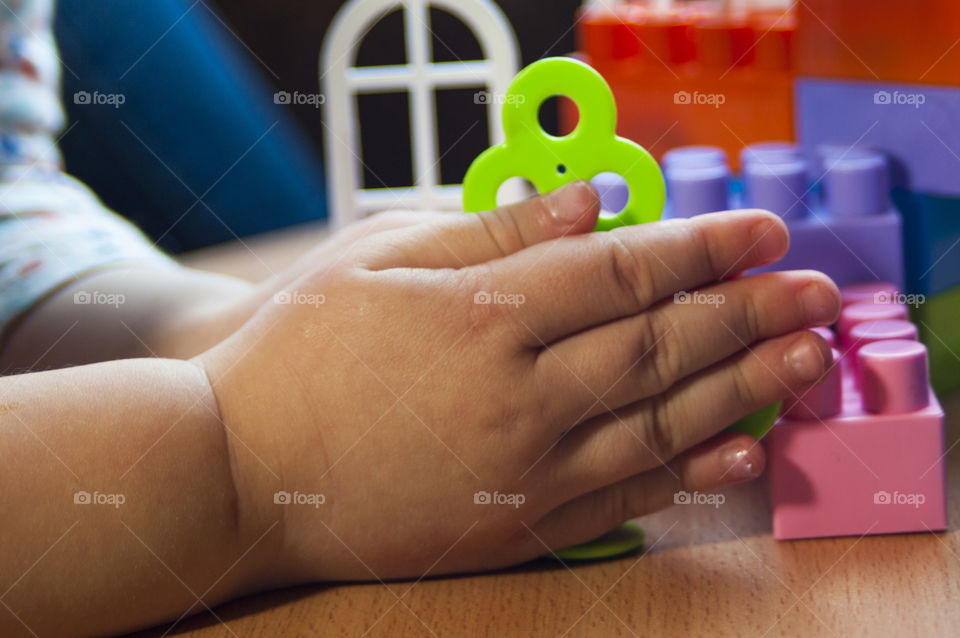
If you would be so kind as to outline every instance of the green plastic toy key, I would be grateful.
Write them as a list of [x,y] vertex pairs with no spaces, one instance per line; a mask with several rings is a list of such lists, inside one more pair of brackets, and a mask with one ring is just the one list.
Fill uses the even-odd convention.
[[[508,179],[518,177],[528,179],[540,193],[546,193],[577,179],[589,180],[602,172],[616,173],[623,177],[629,189],[629,197],[625,208],[614,216],[601,216],[596,227],[598,231],[659,220],[662,213],[665,197],[664,181],[657,163],[643,147],[616,135],[617,110],[613,94],[603,77],[590,66],[571,58],[545,58],[523,69],[512,82],[505,97],[502,113],[505,141],[481,154],[468,169],[463,185],[463,205],[466,212],[478,212],[495,208],[498,189]],[[538,114],[543,102],[554,95],[565,95],[578,106],[579,120],[573,132],[561,137],[550,135],[540,126]]]
[[[612,216],[601,216],[594,230],[605,231],[618,227],[656,221],[661,218],[665,197],[665,184],[658,164],[642,146],[615,135],[617,112],[613,94],[603,77],[591,67],[575,59],[558,57],[540,60],[523,69],[513,80],[505,97],[502,116],[505,141],[481,154],[468,169],[463,184],[463,208],[468,213],[496,209],[498,189],[506,180],[516,177],[526,178],[542,194],[578,179],[589,180],[601,173],[617,173],[624,179],[629,189],[628,201],[622,211]],[[611,533],[587,543],[550,554],[561,560],[593,560],[613,557],[636,550],[643,545],[644,531],[635,524],[627,523]],[[580,120],[570,134],[560,137],[549,134],[539,124],[539,110],[545,99],[563,94],[578,106]],[[728,429],[762,438],[773,425],[780,410],[780,404],[775,404],[743,418]]]

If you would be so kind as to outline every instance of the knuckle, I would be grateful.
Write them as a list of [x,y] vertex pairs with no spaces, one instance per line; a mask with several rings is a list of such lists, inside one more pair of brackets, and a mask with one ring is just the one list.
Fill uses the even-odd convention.
[[507,256],[523,248],[524,244],[521,231],[516,218],[512,212],[514,207],[504,207],[476,215],[490,241],[501,256]]
[[749,412],[764,405],[758,393],[756,384],[752,382],[748,375],[746,363],[747,359],[743,356],[739,363],[732,368],[732,387],[733,399],[737,407],[742,411]]
[[634,300],[638,307],[645,308],[652,302],[656,288],[656,284],[653,272],[648,261],[629,248],[615,230],[604,235],[608,245],[607,279],[612,282],[615,287],[615,293],[623,295]]
[[687,238],[692,250],[692,253],[700,263],[706,264],[710,273],[723,273],[725,269],[722,268],[715,250],[715,242],[711,241],[709,236],[703,225],[692,219],[692,222],[686,225]]
[[758,340],[762,335],[761,314],[758,305],[758,300],[756,296],[749,291],[742,297],[737,325],[740,331],[739,338],[748,345]]
[[674,434],[670,428],[671,419],[669,418],[670,405],[665,396],[661,394],[652,399],[644,421],[643,441],[650,451],[660,463],[665,463],[675,456],[677,444]]
[[687,352],[682,341],[681,331],[673,330],[671,326],[662,326],[663,319],[656,319],[659,313],[650,313],[647,322],[650,327],[647,332],[652,342],[647,348],[645,358],[649,361],[649,365],[641,367],[652,377],[652,385],[651,392],[660,393],[666,392],[681,379],[684,365],[684,358],[682,353]]

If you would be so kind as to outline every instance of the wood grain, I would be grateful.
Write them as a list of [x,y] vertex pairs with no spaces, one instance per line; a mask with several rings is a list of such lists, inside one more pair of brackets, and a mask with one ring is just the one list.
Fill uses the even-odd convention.
[[[883,636],[956,635],[960,626],[960,536],[953,528],[946,533],[774,542],[764,481],[727,490],[723,507],[674,507],[640,520],[649,535],[645,554],[568,568],[544,560],[497,573],[396,583],[305,587],[260,595],[228,603],[215,610],[227,627],[207,613],[187,619],[167,635],[207,638],[234,636],[253,638],[280,636],[460,637],[469,636]],[[281,268],[323,232],[314,229],[247,243],[270,268]],[[953,446],[960,436],[960,394],[946,398],[950,521],[957,522],[960,505],[960,460]],[[245,248],[236,246],[186,258],[190,264],[223,272],[249,274],[251,256]],[[142,637],[163,635],[167,626],[136,634]]]

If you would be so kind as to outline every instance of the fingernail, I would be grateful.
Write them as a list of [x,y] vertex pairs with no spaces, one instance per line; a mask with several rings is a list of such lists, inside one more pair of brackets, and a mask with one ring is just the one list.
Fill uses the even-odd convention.
[[566,224],[574,224],[589,214],[594,201],[598,196],[594,193],[589,193],[592,188],[586,181],[578,180],[560,187],[548,194],[548,206],[557,220]]
[[820,282],[810,282],[804,286],[799,295],[800,302],[808,322],[812,324],[828,324],[834,320],[837,310],[837,302],[831,290]]
[[740,482],[754,479],[759,476],[761,469],[750,459],[749,450],[739,445],[735,445],[728,448],[723,455],[723,461],[727,468],[725,474],[725,478],[732,482]]
[[784,255],[787,249],[788,243],[787,235],[783,231],[781,225],[767,220],[759,223],[755,225],[752,231],[752,237],[757,254],[763,263],[769,263],[778,259]]
[[804,382],[809,382],[817,380],[823,375],[825,368],[825,361],[819,348],[814,344],[810,338],[804,336],[799,338],[789,349],[786,356],[787,362],[797,379]]

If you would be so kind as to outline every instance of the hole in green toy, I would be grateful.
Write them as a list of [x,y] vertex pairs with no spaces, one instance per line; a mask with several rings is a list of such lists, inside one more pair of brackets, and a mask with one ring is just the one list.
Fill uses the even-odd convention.
[[628,202],[630,194],[629,188],[625,179],[617,173],[611,172],[602,172],[592,178],[591,182],[597,190],[601,200],[601,217],[610,218],[615,216],[624,210]]
[[541,104],[538,111],[538,121],[542,129],[546,134],[556,137],[563,137],[573,132],[579,122],[579,111],[575,102],[567,96],[561,95],[554,95],[545,99]]
[[513,177],[504,181],[497,190],[497,206],[502,206],[523,201],[537,195],[537,190],[529,180],[521,177]]
[[556,169],[559,174],[565,174],[567,170],[567,167],[563,164],[559,164]]

